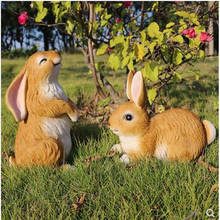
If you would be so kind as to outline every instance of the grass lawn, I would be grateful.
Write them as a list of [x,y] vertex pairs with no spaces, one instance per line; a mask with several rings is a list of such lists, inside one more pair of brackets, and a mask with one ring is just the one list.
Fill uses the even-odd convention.
[[[210,208],[214,211],[215,218],[218,219],[218,193],[212,187],[218,183],[218,174],[210,171],[194,162],[180,163],[163,162],[153,158],[147,161],[141,161],[130,166],[120,163],[119,156],[105,157],[112,145],[118,142],[118,138],[106,128],[100,128],[97,124],[93,124],[88,121],[79,121],[72,128],[72,139],[74,147],[69,162],[75,165],[77,169],[64,171],[59,169],[43,168],[19,169],[10,167],[2,156],[1,188],[2,192],[2,219],[90,219],[179,219],[183,219],[196,211],[200,214],[192,219],[207,219],[206,210]],[[189,108],[200,117],[212,121],[218,131],[218,57],[207,59],[192,66],[185,65],[179,72],[184,72],[186,79],[180,84],[168,86],[170,87],[161,94],[167,97],[168,106]],[[85,100],[89,100],[91,95],[95,93],[92,78],[89,74],[82,55],[71,55],[63,54],[63,66],[60,71],[60,83],[69,97],[76,102],[83,94]],[[2,109],[1,113],[2,125],[1,142],[2,150],[8,153],[14,149],[14,142],[17,129],[17,124],[11,114],[6,108],[4,100],[5,91],[13,78],[19,71],[25,60],[21,59],[10,60],[2,59]],[[205,150],[205,161],[218,168],[218,138]],[[107,79],[123,94],[122,90],[125,77],[122,72],[106,71]],[[87,166],[84,160],[92,155],[100,155],[104,158],[92,162]],[[194,72],[201,74],[199,80],[195,81]]]

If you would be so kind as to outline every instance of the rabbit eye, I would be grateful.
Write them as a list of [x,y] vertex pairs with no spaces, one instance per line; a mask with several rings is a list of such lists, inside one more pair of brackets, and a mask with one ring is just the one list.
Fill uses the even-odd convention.
[[130,121],[134,118],[133,117],[131,114],[125,114],[124,117],[125,120]]
[[44,64],[47,60],[48,59],[44,58],[40,60],[39,65],[40,65]]

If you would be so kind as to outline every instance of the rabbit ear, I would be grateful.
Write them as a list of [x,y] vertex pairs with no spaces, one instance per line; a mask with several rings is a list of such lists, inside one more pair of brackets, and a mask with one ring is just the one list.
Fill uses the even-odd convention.
[[145,105],[145,100],[146,96],[145,93],[146,93],[143,79],[141,71],[137,71],[139,72],[136,72],[133,78],[131,86],[131,92],[132,98],[135,104],[140,107],[144,107]]
[[21,72],[16,77],[12,82],[6,92],[6,104],[9,109],[12,113],[16,120],[16,121],[20,121],[25,119],[27,114],[26,103],[25,104],[27,85],[27,77],[23,67]]
[[126,91],[126,92],[128,99],[132,100],[131,92],[131,88],[132,80],[134,75],[133,71],[130,71],[128,74],[127,80]]

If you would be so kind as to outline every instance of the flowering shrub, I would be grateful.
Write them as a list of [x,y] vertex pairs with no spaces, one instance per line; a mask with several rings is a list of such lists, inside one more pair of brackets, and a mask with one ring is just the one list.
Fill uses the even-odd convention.
[[[68,34],[74,34],[76,42],[80,45],[88,45],[88,39],[92,40],[97,48],[97,55],[102,55],[106,52],[109,56],[108,61],[105,65],[117,71],[120,69],[126,69],[129,71],[136,71],[141,70],[148,86],[148,95],[149,103],[152,104],[162,88],[173,80],[182,80],[182,74],[178,71],[179,67],[185,63],[204,57],[204,43],[210,41],[211,37],[200,23],[196,14],[182,10],[178,11],[176,6],[170,9],[166,24],[161,25],[152,19],[154,18],[144,11],[144,7],[141,7],[142,12],[137,16],[136,3],[128,1],[120,2],[112,2],[90,3],[84,5],[78,2],[64,2],[54,1],[45,5],[52,8],[53,14],[55,18],[55,23],[64,23]],[[37,9],[38,13],[35,19],[36,22],[41,22],[48,13],[48,9],[44,6],[44,2],[32,2]],[[149,11],[152,13],[158,11],[159,2],[153,2]],[[93,12],[94,16],[92,23],[90,19]],[[91,10],[91,4],[95,7]],[[98,62],[95,66],[99,66]]]
[[[193,60],[204,57],[204,52],[202,49],[202,44],[211,40],[211,38],[203,26],[201,26],[196,15],[196,14],[183,11],[178,11],[173,14],[175,17],[175,22],[172,21],[167,24],[164,29],[161,29],[157,22],[152,21],[147,27],[140,31],[138,26],[131,23],[129,27],[132,31],[132,35],[126,36],[122,34],[125,30],[122,25],[115,24],[115,28],[119,31],[113,34],[109,44],[110,45],[102,44],[97,51],[97,54],[101,55],[105,52],[103,48],[108,47],[112,48],[109,58],[109,66],[116,71],[120,68],[124,68],[126,67],[131,71],[136,71],[141,70],[148,86],[148,98],[151,105],[159,93],[161,88],[173,79],[177,79],[181,80],[182,76],[178,69],[182,64]],[[183,36],[185,36],[190,40],[186,41]]]
[[18,23],[21,25],[25,25],[27,22],[29,18],[28,15],[29,14],[25,11],[21,13],[18,17]]

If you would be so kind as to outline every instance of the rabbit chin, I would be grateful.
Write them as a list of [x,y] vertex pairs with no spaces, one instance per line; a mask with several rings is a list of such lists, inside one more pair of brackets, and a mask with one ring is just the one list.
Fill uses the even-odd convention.
[[51,99],[55,98],[62,99],[66,101],[68,100],[68,99],[63,89],[59,83],[58,80],[59,71],[61,64],[59,64],[55,66],[51,74],[41,83],[41,87],[40,90],[42,94],[45,98]]

